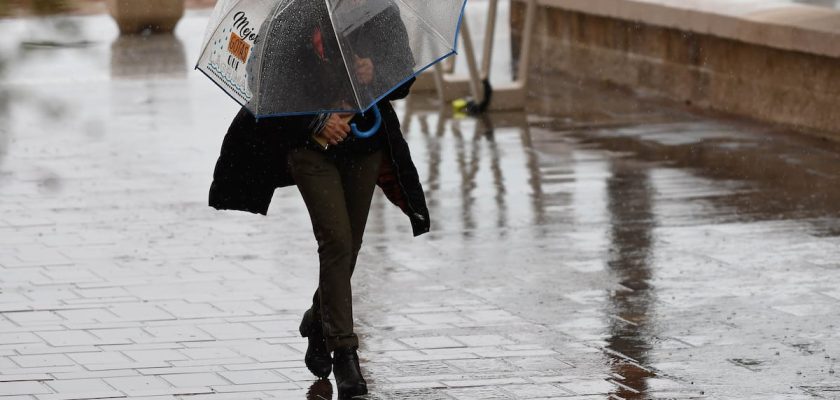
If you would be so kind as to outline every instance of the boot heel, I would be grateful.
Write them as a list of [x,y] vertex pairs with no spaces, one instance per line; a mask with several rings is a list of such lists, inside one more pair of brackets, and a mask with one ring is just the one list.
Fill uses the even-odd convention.
[[308,346],[305,355],[304,360],[307,367],[315,376],[324,379],[330,375],[332,368],[332,359],[326,345],[320,322],[313,317],[311,310],[308,310],[304,315],[299,330],[302,337],[308,338]]
[[361,372],[358,355],[355,348],[343,348],[335,350],[333,361],[333,371],[336,383],[339,399],[346,399],[364,395],[368,393],[367,384]]
[[302,337],[308,337],[311,331],[312,327],[313,319],[311,315],[311,310],[307,310],[304,314],[301,323],[299,327],[299,331]]

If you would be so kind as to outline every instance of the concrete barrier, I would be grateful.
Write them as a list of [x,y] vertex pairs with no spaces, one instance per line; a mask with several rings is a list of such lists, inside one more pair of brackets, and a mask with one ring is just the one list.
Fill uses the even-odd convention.
[[121,34],[137,34],[146,31],[156,33],[169,33],[173,31],[177,24],[183,16],[185,8],[185,0],[107,0],[109,11],[117,23]]
[[[533,42],[532,72],[539,75],[560,72],[581,78],[599,80],[654,93],[701,107],[817,131],[815,133],[840,139],[840,10],[764,0],[731,2],[727,0],[539,0],[540,10]],[[514,32],[521,32],[525,5],[517,1],[512,10],[511,21]]]

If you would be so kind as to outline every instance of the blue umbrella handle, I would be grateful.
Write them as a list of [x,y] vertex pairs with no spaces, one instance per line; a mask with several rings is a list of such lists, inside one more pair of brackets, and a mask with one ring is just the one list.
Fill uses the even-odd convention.
[[351,128],[353,133],[358,137],[363,138],[368,138],[372,136],[381,128],[382,122],[382,116],[379,109],[377,105],[373,105],[372,109],[376,118],[375,124],[367,131],[360,131],[355,123],[351,124]]

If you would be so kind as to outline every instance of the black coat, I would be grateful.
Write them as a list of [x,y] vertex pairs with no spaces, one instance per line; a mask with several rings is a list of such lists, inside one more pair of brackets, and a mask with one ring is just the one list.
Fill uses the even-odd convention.
[[[239,210],[266,215],[275,189],[295,184],[288,168],[287,157],[293,138],[308,134],[312,116],[294,116],[262,119],[258,120],[244,107],[232,122],[225,137],[217,163],[209,195],[209,205],[217,209]],[[411,158],[408,146],[402,134],[399,121],[390,101],[404,98],[413,83],[413,79],[377,103],[383,117],[384,155],[380,175],[377,183],[392,203],[400,207],[410,220],[414,236],[419,236],[429,231],[430,219],[425,197],[416,168]],[[367,123],[357,116],[360,128],[364,128]]]

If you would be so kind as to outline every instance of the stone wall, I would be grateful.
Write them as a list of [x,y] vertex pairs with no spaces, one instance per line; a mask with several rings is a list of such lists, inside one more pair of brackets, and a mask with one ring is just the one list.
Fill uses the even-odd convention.
[[[537,75],[561,72],[580,78],[599,80],[661,95],[697,106],[817,131],[815,133],[840,139],[840,59],[826,56],[773,48],[707,34],[700,34],[633,21],[594,15],[550,6],[540,6],[533,49],[532,72]],[[515,2],[512,10],[511,23],[516,36],[521,33],[525,8],[523,3]]]

